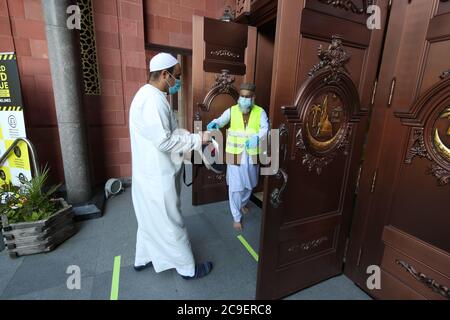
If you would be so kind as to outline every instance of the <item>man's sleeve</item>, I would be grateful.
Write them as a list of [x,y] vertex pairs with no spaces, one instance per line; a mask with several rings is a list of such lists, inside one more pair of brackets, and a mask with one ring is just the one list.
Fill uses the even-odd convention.
[[268,117],[265,111],[262,111],[261,116],[260,126],[259,135],[260,140],[267,137],[267,134],[269,130],[269,122]]
[[172,152],[178,153],[187,152],[194,150],[200,150],[202,145],[201,136],[198,134],[191,134],[185,130],[179,129],[172,132],[170,117],[171,117],[170,112],[166,105],[157,102],[155,103],[148,99],[145,106],[142,111],[143,129],[144,136],[152,142],[160,151],[169,153]]
[[230,122],[231,118],[231,110],[230,108],[226,110],[219,118],[214,120],[214,122],[217,122],[221,128],[225,127]]

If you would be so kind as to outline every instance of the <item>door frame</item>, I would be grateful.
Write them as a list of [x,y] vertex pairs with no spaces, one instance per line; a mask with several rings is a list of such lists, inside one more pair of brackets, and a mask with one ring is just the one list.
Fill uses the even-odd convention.
[[[239,83],[254,81],[257,36],[256,27],[230,22],[228,26],[226,22],[221,22],[208,17],[193,15],[193,50],[192,73],[192,101],[187,116],[192,128],[191,132],[197,133],[206,130],[207,121],[213,120],[211,109],[207,108],[216,98],[225,95],[237,100]],[[192,202],[194,206],[227,200],[228,196],[225,173],[217,174],[211,172],[201,165],[193,164]],[[219,48],[231,44],[222,42],[230,42],[229,36],[224,39],[219,37],[218,30],[222,27],[227,30],[228,34],[238,34],[242,36],[243,29],[247,30],[245,57],[234,57],[235,61],[221,62],[217,63],[216,59],[210,59],[211,53],[207,52],[208,45]],[[245,75],[240,68],[238,72],[233,72],[233,67],[235,70],[245,63]],[[223,40],[217,44],[211,40],[207,43],[206,38]],[[228,92],[227,84],[231,85],[233,93]],[[209,63],[209,71],[205,71],[205,62]],[[222,72],[216,68],[225,65]],[[202,121],[202,127],[197,123],[193,124],[198,121]],[[211,27],[206,30],[205,25]],[[210,66],[213,61],[214,67]],[[237,64],[236,59],[239,59]]]
[[250,26],[259,27],[269,22],[269,21],[277,19],[278,5],[278,0],[259,0],[257,1],[253,1],[250,5],[250,13],[244,13],[237,17],[234,22],[246,24]]

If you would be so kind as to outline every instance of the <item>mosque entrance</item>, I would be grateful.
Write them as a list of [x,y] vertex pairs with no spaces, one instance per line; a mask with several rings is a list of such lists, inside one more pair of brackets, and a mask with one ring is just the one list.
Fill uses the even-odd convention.
[[[378,298],[411,296],[420,284],[415,283],[420,277],[408,256],[415,255],[425,270],[439,280],[440,287],[431,290],[443,296],[449,295],[444,289],[449,277],[440,277],[448,265],[448,238],[443,237],[444,232],[434,233],[432,224],[443,226],[449,217],[442,214],[448,211],[448,160],[445,155],[448,148],[448,65],[448,26],[449,2],[440,0],[408,2],[382,0],[376,1],[377,26],[368,28],[368,22],[374,15],[367,10],[372,2],[365,0],[340,2],[315,0],[295,1],[287,0],[269,1],[246,1],[248,13],[239,17],[235,22],[212,22],[202,17],[194,17],[193,70],[193,102],[191,120],[203,120],[203,127],[193,127],[194,131],[205,129],[208,122],[236,102],[236,89],[243,81],[254,82],[258,85],[257,103],[268,108],[271,129],[279,129],[279,165],[273,175],[264,178],[253,196],[260,199],[262,208],[256,298],[261,299],[281,298],[344,272],[365,291]],[[226,200],[227,194],[225,176],[216,176],[198,165],[194,173],[193,204],[200,204]],[[366,287],[367,269],[371,264],[382,267],[385,291],[375,293]],[[410,187],[419,184],[427,188],[418,198]],[[432,269],[422,259],[432,253]],[[407,150],[404,161],[398,158],[398,149]],[[435,184],[425,180],[424,172],[437,179]],[[401,142],[386,134],[386,127],[397,137],[403,137]],[[399,176],[393,173],[391,165],[396,165],[403,174]],[[432,222],[424,212],[425,208],[432,208]],[[408,220],[408,212],[413,212],[418,223]],[[409,179],[416,179],[414,184],[408,183]],[[427,297],[426,292],[415,296]],[[405,279],[407,272],[413,276]]]
[[[193,82],[193,102],[190,114],[193,124],[193,131],[205,130],[207,124],[237,101],[236,89],[243,82],[255,82],[258,86],[257,103],[268,110],[271,128],[280,130],[279,166],[272,176],[263,177],[261,186],[255,190],[262,200],[263,213],[261,219],[257,288],[256,297],[260,299],[271,299],[283,297],[343,272],[343,264],[353,210],[353,204],[362,152],[384,33],[370,31],[366,25],[367,15],[363,9],[350,11],[318,1],[293,1],[279,0],[275,8],[272,1],[255,1],[255,14],[239,19],[241,23],[217,21],[202,17],[194,17],[192,78]],[[193,166],[193,204],[197,205],[226,200],[228,193],[224,174],[218,175],[201,166]],[[271,7],[272,11],[263,9]]]
[[[239,97],[239,88],[242,83],[249,82],[254,82],[255,76],[256,51],[257,45],[257,28],[242,24],[221,21],[194,15],[193,28],[193,42],[192,69],[193,103],[190,113],[192,121],[192,128],[194,132],[206,130],[206,126],[213,120],[219,118],[225,110],[236,104]],[[226,180],[226,171],[219,174],[209,170],[204,165],[193,165],[193,205],[200,205],[227,200],[228,194]],[[222,150],[226,142],[226,127],[222,131],[223,140],[221,142]]]

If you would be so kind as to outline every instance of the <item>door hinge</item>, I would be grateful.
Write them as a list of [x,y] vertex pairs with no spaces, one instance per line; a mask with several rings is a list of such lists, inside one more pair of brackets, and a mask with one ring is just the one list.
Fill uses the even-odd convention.
[[374,193],[376,185],[378,173],[378,169],[376,170],[375,171],[372,179],[371,192],[372,193]]
[[355,189],[355,193],[357,196],[359,189],[360,181],[362,170],[362,165],[360,165],[359,169],[358,176]]
[[373,106],[375,102],[375,100],[378,84],[378,79],[376,79],[374,83],[372,95],[371,104]]
[[361,247],[358,252],[358,254],[356,266],[359,267],[360,265],[362,254],[363,251]]
[[350,238],[347,238],[346,241],[345,246],[343,259],[343,263],[346,263],[346,259],[349,245]]
[[391,83],[391,87],[389,97],[388,106],[389,108],[392,104],[393,99],[395,91],[396,85],[396,78],[394,77]]

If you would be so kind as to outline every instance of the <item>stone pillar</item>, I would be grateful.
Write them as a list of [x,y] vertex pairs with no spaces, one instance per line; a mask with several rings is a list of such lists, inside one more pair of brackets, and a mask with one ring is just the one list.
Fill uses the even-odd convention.
[[42,0],[42,7],[44,14],[51,72],[61,147],[68,200],[71,204],[79,204],[89,201],[92,195],[92,190],[88,157],[88,147],[86,135],[86,128],[83,107],[83,97],[81,71],[80,48],[77,29],[71,30],[67,27],[66,22],[69,16],[66,11],[70,5],[76,5],[76,0]]

